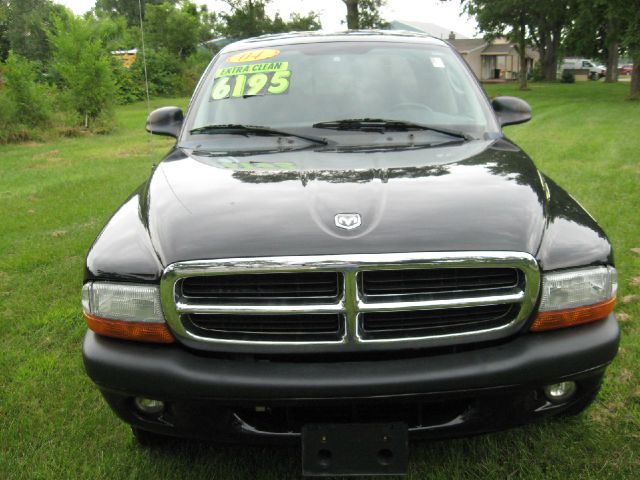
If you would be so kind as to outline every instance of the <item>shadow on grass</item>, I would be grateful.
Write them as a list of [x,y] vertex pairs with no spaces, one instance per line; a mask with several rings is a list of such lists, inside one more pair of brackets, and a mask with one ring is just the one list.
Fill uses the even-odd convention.
[[299,447],[283,446],[263,446],[236,444],[223,444],[214,442],[168,437],[150,445],[140,445],[132,436],[129,447],[135,454],[160,467],[163,476],[172,471],[181,472],[191,479],[204,478],[271,478],[275,479],[296,478],[300,476],[300,451]]
[[[589,437],[589,422],[580,417],[574,419],[550,420],[497,433],[484,434],[466,438],[411,442],[408,479],[511,478],[552,477],[558,461],[567,453],[566,445],[574,445],[579,437]],[[128,449],[143,465],[150,465],[163,478],[173,474],[175,478],[258,479],[285,479],[301,477],[300,448],[288,446],[263,446],[224,444],[175,438],[164,439],[159,443],[148,446],[141,446],[131,437]],[[589,463],[589,457],[582,454],[583,461]]]

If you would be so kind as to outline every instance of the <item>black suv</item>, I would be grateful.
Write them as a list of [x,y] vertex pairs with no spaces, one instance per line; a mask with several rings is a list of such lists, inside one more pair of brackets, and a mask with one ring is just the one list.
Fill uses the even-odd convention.
[[529,121],[532,112],[526,102],[509,96],[489,100],[463,60],[446,42],[421,35],[383,32],[350,32],[328,35],[318,33],[265,36],[228,45],[212,60],[197,88],[185,117],[175,106],[152,111],[146,126],[151,133],[176,137],[177,144],[109,221],[87,255],[82,307],[89,327],[84,344],[85,368],[115,412],[130,425],[141,442],[168,435],[238,442],[292,442],[301,444],[305,474],[401,473],[406,467],[407,439],[459,436],[505,428],[549,415],[578,413],[594,401],[607,366],[617,353],[619,330],[612,312],[617,286],[611,244],[597,223],[573,198],[540,171],[523,151],[503,136],[501,126]]

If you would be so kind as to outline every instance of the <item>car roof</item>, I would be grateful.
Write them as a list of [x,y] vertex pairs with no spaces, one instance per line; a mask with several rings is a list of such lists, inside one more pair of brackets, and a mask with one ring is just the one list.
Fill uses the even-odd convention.
[[310,31],[306,32],[291,32],[279,34],[271,34],[250,38],[235,42],[224,47],[220,53],[224,53],[242,50],[295,44],[341,42],[349,41],[370,42],[411,43],[446,46],[451,47],[445,41],[422,33],[397,30],[348,30],[337,32]]

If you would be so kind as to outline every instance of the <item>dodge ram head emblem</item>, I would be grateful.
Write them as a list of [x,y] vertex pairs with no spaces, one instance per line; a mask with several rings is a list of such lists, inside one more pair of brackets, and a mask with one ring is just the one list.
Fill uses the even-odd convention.
[[361,218],[360,214],[356,213],[340,213],[335,215],[335,225],[340,228],[348,230],[355,229],[361,225]]

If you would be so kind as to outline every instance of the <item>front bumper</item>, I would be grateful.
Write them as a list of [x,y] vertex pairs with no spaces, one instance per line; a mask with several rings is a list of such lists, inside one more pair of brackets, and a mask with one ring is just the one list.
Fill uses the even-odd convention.
[[[460,352],[390,360],[304,362],[217,358],[190,351],[179,345],[153,345],[114,340],[87,333],[83,350],[86,370],[117,414],[126,421],[143,429],[171,435],[235,441],[294,440],[298,438],[300,426],[304,423],[366,421],[406,421],[414,437],[438,437],[482,432],[527,422],[539,416],[560,412],[597,391],[604,370],[618,350],[619,330],[614,316],[610,315],[606,320],[565,330],[524,335],[502,344]],[[569,379],[578,382],[578,395],[566,404],[552,405],[540,394],[543,386]],[[133,407],[134,395],[163,400],[168,406],[165,412],[156,416],[145,416]]]

